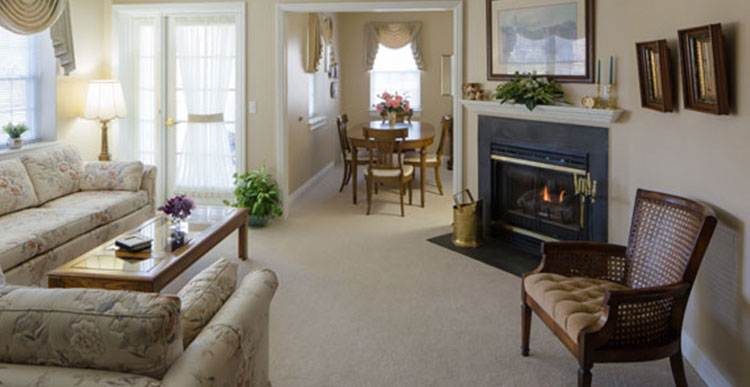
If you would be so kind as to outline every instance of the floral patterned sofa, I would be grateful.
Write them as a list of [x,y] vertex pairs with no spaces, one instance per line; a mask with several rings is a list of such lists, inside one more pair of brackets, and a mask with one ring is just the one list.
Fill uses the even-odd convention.
[[46,286],[46,273],[62,264],[103,243],[129,228],[133,228],[153,215],[156,169],[138,162],[83,162],[80,153],[72,146],[61,146],[24,155],[18,158],[0,161],[0,231],[0,267],[4,271],[7,282],[18,285]]
[[176,296],[134,292],[93,289],[50,289],[4,285],[0,271],[0,359],[0,385],[48,387],[65,386],[91,387],[98,386],[171,387],[270,387],[268,367],[270,303],[278,286],[277,276],[267,268],[250,273],[236,286],[236,265],[222,259],[191,280]]

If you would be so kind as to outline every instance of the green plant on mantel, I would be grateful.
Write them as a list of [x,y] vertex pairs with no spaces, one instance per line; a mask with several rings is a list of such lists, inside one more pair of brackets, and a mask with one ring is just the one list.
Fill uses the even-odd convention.
[[22,134],[28,131],[28,127],[22,123],[18,124],[8,123],[2,128],[5,133],[11,138],[20,138]]
[[262,219],[264,224],[269,219],[283,214],[281,207],[281,196],[277,183],[273,177],[267,173],[264,166],[257,170],[242,174],[234,174],[235,184],[234,196],[236,200],[235,204],[225,200],[223,204],[235,207],[248,208],[250,215]]
[[532,112],[537,105],[567,104],[564,100],[564,93],[560,84],[554,80],[550,81],[545,76],[537,76],[535,73],[523,74],[516,72],[514,78],[496,88],[493,98],[501,101],[501,103],[506,103],[510,102],[524,105]]

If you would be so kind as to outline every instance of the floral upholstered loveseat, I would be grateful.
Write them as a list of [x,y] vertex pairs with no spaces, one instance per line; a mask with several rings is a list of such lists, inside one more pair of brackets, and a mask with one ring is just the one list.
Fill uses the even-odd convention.
[[0,360],[0,385],[4,387],[113,386],[153,387],[269,387],[268,362],[269,340],[268,336],[270,303],[278,286],[277,276],[267,268],[250,273],[236,286],[236,265],[220,260],[193,279],[176,296],[145,293],[91,289],[50,289],[4,285],[0,271]]
[[83,162],[80,153],[72,146],[59,146],[24,155],[18,158],[0,161],[0,252],[0,267],[4,271],[7,282],[17,285],[46,286],[46,273],[55,268],[114,237],[118,234],[141,223],[153,215],[156,169],[138,162]]

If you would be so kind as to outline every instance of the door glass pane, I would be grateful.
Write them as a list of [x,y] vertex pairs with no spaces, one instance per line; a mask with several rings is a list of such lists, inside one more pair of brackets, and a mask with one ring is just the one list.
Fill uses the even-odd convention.
[[232,175],[236,170],[235,139],[235,87],[236,41],[235,18],[231,16],[181,16],[174,18],[175,60],[175,84],[174,97],[176,118],[186,123],[177,126],[175,144],[175,174],[174,191],[185,193],[198,197],[224,196],[232,190]]

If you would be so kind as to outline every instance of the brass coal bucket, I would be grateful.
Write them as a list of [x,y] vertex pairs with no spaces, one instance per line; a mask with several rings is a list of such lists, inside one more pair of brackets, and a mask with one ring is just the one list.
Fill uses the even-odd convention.
[[[453,214],[454,218],[452,243],[456,246],[461,247],[476,247],[482,244],[481,218],[482,214],[482,199],[475,201],[468,189],[453,196],[454,201]],[[468,196],[469,202],[460,203],[459,197],[462,201],[464,192]]]

